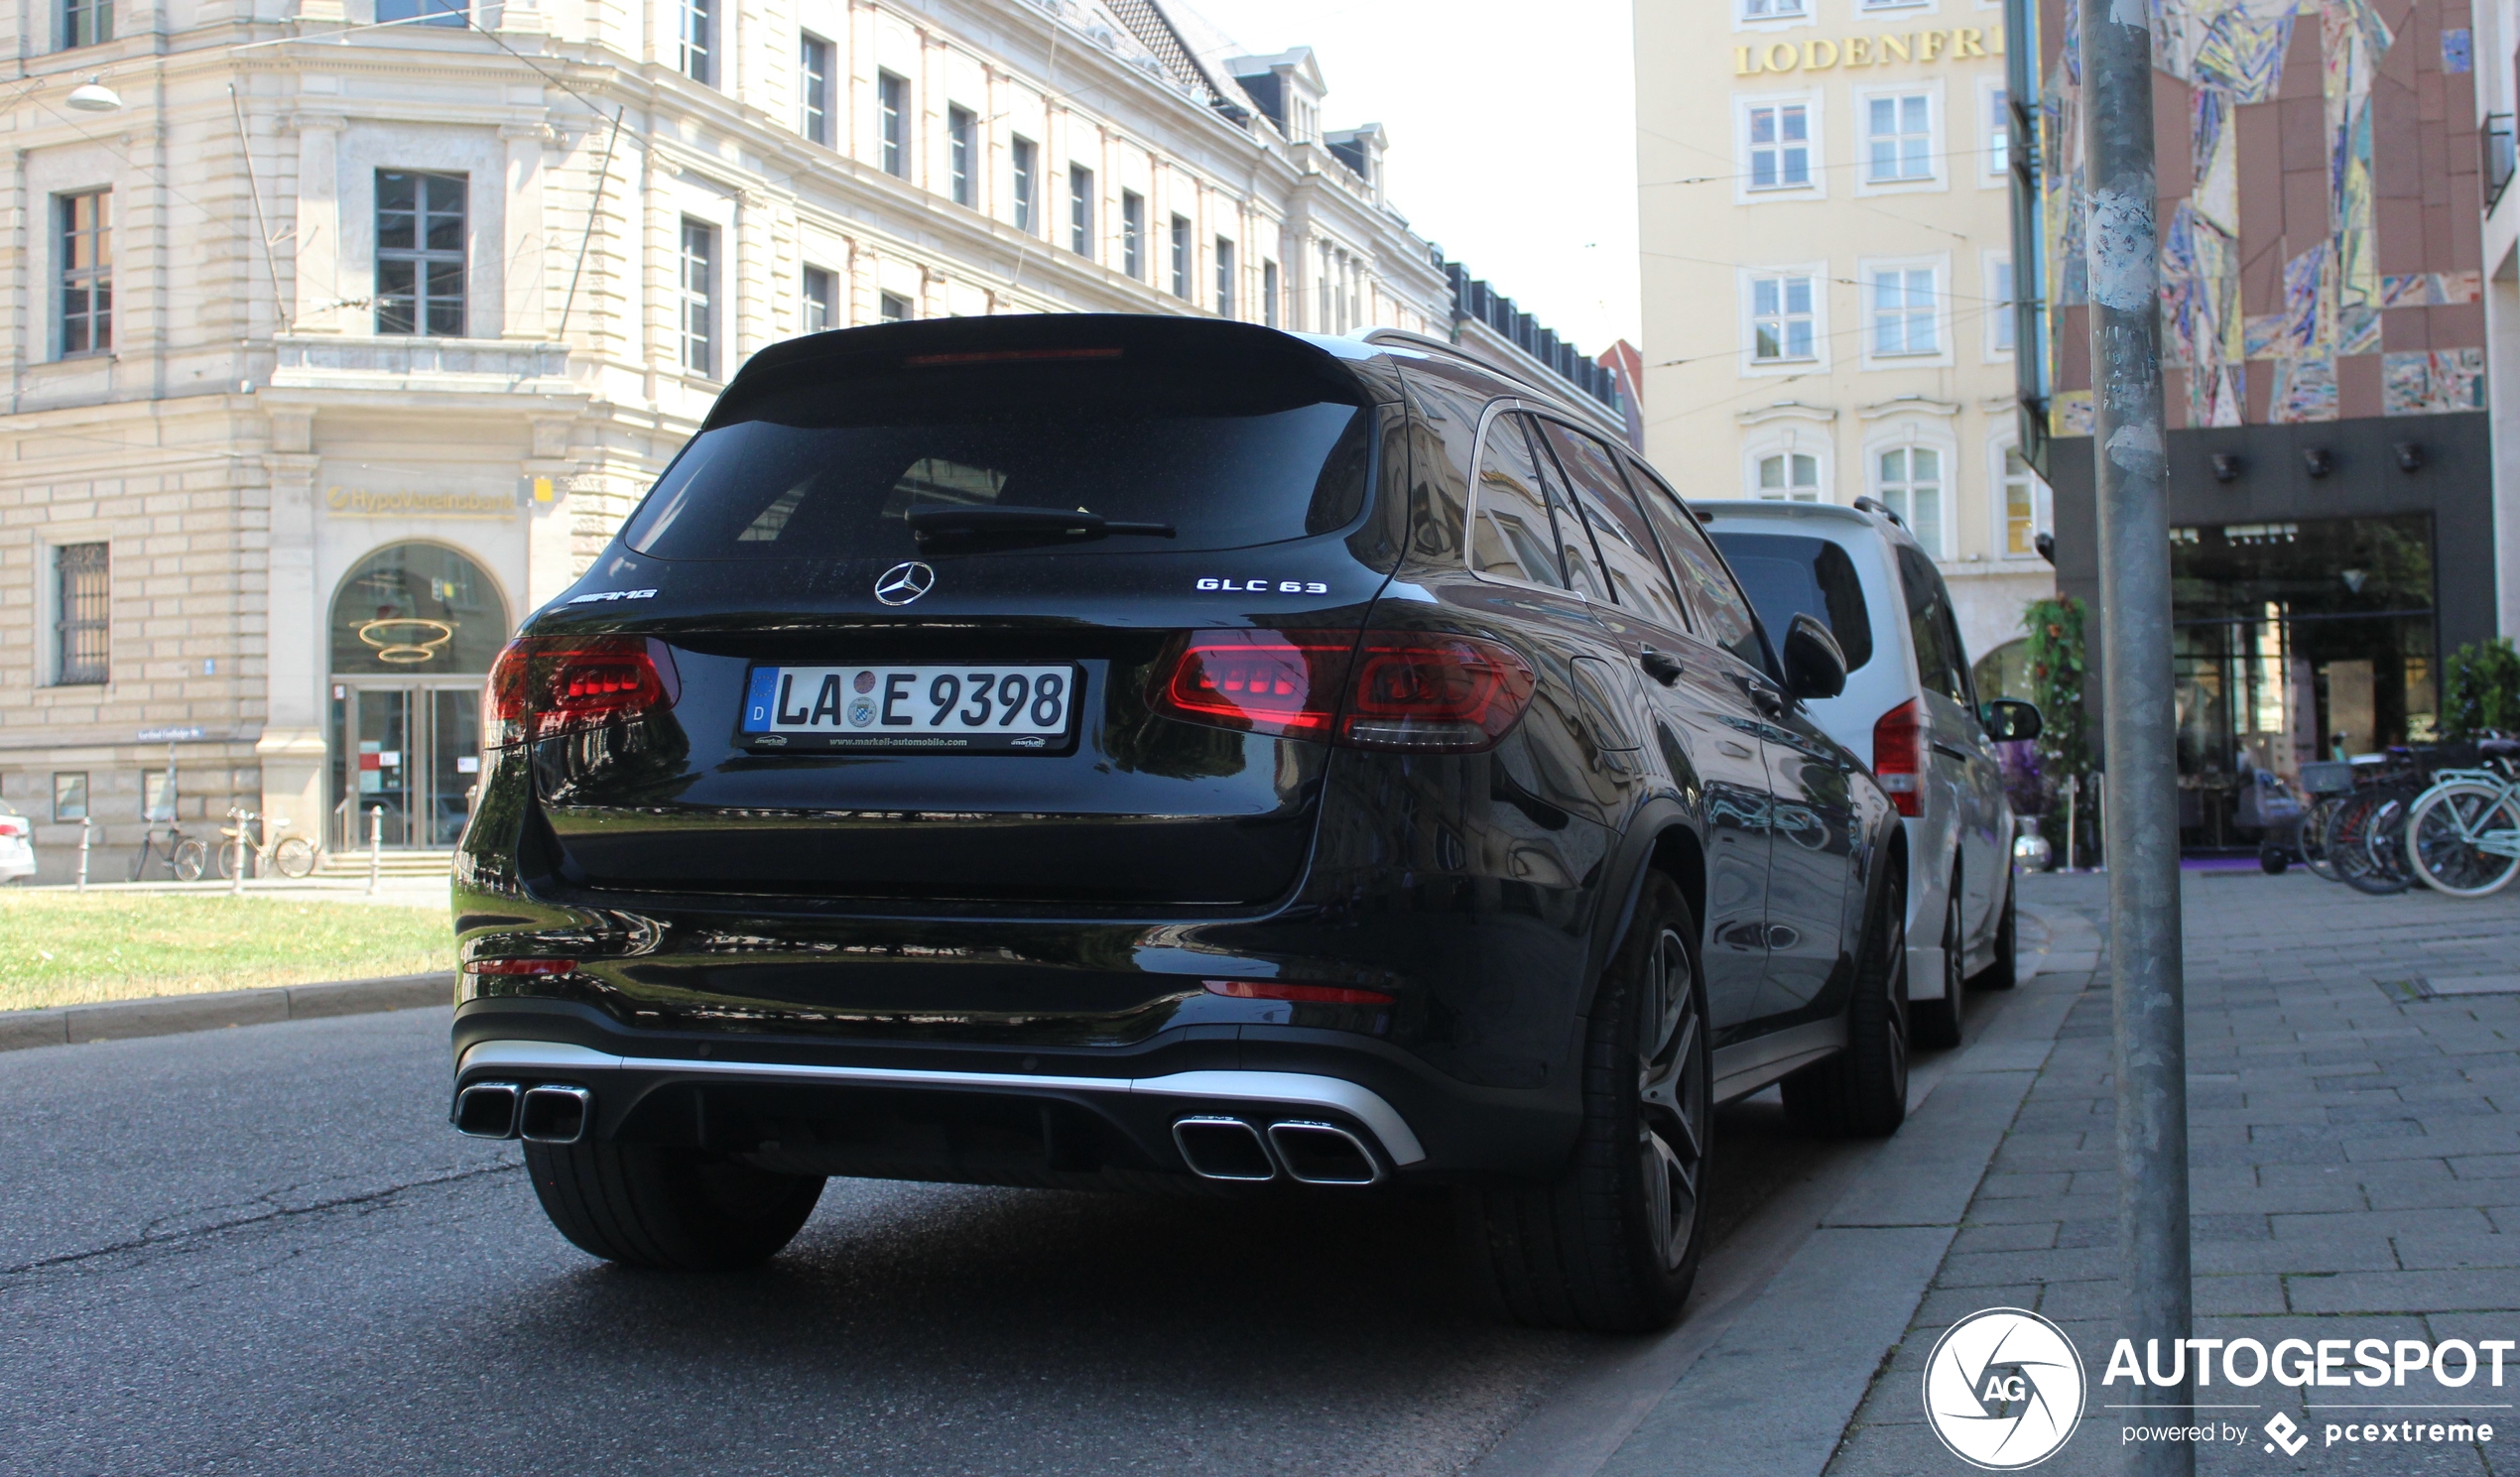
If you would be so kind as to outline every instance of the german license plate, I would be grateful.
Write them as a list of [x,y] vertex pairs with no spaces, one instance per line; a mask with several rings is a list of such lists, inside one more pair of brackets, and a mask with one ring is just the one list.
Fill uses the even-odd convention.
[[761,667],[751,670],[739,730],[739,741],[753,750],[1046,753],[1067,751],[1071,738],[1079,674],[1073,665]]

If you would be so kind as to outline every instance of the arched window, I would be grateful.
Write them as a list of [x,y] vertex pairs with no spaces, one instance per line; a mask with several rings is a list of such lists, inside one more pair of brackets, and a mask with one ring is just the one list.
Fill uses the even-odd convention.
[[1905,522],[1914,538],[1931,555],[1942,557],[1946,549],[1944,527],[1945,470],[1943,453],[1934,447],[1910,445],[1885,448],[1876,454],[1876,495]]
[[2003,553],[2006,557],[2027,558],[2037,557],[2036,535],[2054,531],[2049,489],[2023,457],[2018,447],[2008,445],[2002,449],[2001,486],[2003,518]]
[[1820,470],[1818,457],[1808,453],[1784,451],[1758,457],[1756,472],[1757,495],[1763,499],[1802,502],[1820,501]]
[[359,564],[341,584],[333,600],[330,625],[330,670],[336,674],[398,675],[419,677],[486,676],[509,631],[508,620],[498,584],[486,570],[462,554],[438,545],[411,543],[378,549]]

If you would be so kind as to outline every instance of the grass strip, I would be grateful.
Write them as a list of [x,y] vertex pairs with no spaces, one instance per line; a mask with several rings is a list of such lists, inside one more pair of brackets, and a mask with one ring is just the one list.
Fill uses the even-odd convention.
[[442,909],[280,899],[153,893],[46,893],[0,894],[0,1010],[38,1009],[124,999],[448,971],[454,967],[454,941],[450,919]]

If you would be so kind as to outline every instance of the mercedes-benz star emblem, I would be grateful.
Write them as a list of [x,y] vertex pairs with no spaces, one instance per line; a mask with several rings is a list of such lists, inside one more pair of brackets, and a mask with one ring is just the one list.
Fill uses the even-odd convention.
[[888,605],[906,605],[926,594],[934,585],[936,578],[935,570],[924,561],[907,561],[893,566],[884,572],[875,583],[874,592],[878,600]]

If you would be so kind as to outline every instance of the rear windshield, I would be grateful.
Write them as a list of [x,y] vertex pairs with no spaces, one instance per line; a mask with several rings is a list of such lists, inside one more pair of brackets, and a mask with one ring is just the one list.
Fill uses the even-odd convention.
[[1796,614],[1811,614],[1826,624],[1841,648],[1849,673],[1862,668],[1873,653],[1873,640],[1860,581],[1850,557],[1837,544],[1815,537],[1710,531],[1768,631],[1780,644]]
[[1313,382],[1272,385],[1148,364],[1061,364],[900,369],[883,377],[800,386],[747,401],[738,420],[704,431],[688,445],[626,526],[623,541],[639,554],[673,559],[906,558],[919,551],[906,518],[913,509],[960,506],[1089,511],[1110,521],[1172,524],[1176,536],[1114,535],[1078,549],[1088,553],[1232,550],[1340,530],[1360,513],[1367,489],[1370,414]]

